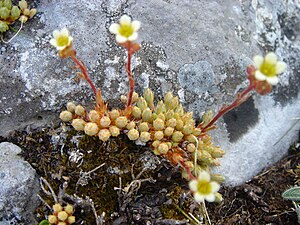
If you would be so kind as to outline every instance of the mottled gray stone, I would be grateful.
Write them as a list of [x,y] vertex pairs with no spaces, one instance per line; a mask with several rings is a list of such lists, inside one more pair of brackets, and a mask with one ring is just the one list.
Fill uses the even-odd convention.
[[107,28],[123,14],[127,13],[143,23],[138,36],[143,48],[133,57],[132,63],[133,71],[136,81],[136,90],[140,92],[147,87],[152,88],[157,96],[161,96],[169,90],[178,95],[185,108],[194,112],[195,118],[208,109],[218,110],[224,103],[232,101],[236,93],[247,86],[245,67],[252,63],[251,58],[256,54],[273,51],[288,64],[288,70],[280,77],[280,82],[269,96],[254,95],[250,102],[220,120],[218,124],[220,128],[212,133],[216,143],[228,151],[219,170],[227,176],[227,184],[238,184],[250,178],[266,166],[273,163],[285,154],[290,144],[296,140],[298,124],[294,125],[295,117],[299,117],[300,49],[300,10],[298,1],[264,0],[240,1],[236,0],[218,1],[206,0],[202,1],[190,0],[147,0],[71,1],[38,1],[38,16],[27,23],[20,35],[11,44],[0,47],[0,62],[5,67],[0,67],[0,101],[0,135],[7,135],[8,131],[27,125],[41,126],[52,122],[53,118],[57,118],[58,112],[68,100],[72,100],[87,105],[91,103],[93,98],[88,85],[82,81],[78,86],[73,79],[76,73],[70,61],[57,59],[56,52],[48,43],[53,29],[68,27],[72,34],[79,58],[85,62],[96,85],[101,87],[104,97],[113,105],[117,104],[118,94],[126,94],[128,89],[127,75],[124,66],[126,59],[126,52],[114,42],[113,35],[108,34]]
[[5,142],[0,144],[0,225],[4,224],[17,225],[33,224],[34,220],[33,213],[37,207],[39,203],[37,196],[39,189],[38,179],[37,179],[35,170],[31,167],[29,163],[23,160],[23,159],[17,155],[21,153],[21,149],[17,146],[11,143]]

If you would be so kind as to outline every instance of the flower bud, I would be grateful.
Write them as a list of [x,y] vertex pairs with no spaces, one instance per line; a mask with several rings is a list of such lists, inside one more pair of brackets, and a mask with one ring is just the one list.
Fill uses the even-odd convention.
[[164,121],[162,119],[158,118],[157,119],[153,121],[153,126],[155,130],[163,130],[165,125]]
[[25,0],[21,0],[20,2],[19,0],[19,6],[21,10],[23,10],[29,7],[28,6],[28,5],[26,1]]
[[162,154],[166,154],[168,152],[169,148],[167,144],[165,143],[160,143],[157,149],[158,149],[159,153]]
[[73,116],[71,112],[67,111],[62,111],[60,114],[60,119],[65,122],[68,122],[72,120]]
[[23,15],[27,16],[27,18],[30,14],[30,10],[28,8],[23,10]]
[[99,121],[100,117],[100,116],[96,110],[91,110],[88,115],[90,121],[96,123]]
[[196,143],[198,139],[198,138],[191,134],[187,136],[186,135],[185,140],[186,140],[192,143]]
[[211,153],[210,153],[213,158],[219,158],[224,157],[222,156],[226,153],[225,152],[223,149],[216,147],[216,149],[215,147]]
[[73,213],[73,206],[69,204],[68,205],[64,207],[64,211],[68,213],[70,215],[74,214]]
[[109,112],[109,115],[112,120],[114,120],[119,117],[120,114],[118,110],[117,109],[113,109],[113,110]]
[[6,22],[4,22],[0,20],[0,32],[4,32],[8,30],[9,28]]
[[175,131],[172,135],[172,141],[176,142],[180,142],[182,139],[184,135],[183,136],[182,132],[178,131]]
[[75,114],[77,114],[79,116],[84,116],[85,114],[85,110],[83,106],[79,105],[78,104],[75,108]]
[[174,130],[174,128],[172,127],[167,127],[164,131],[164,135],[168,137],[169,137],[173,134]]
[[221,162],[217,159],[212,159],[211,164],[211,166],[220,166],[221,164]]
[[99,139],[104,142],[105,142],[110,138],[111,134],[109,130],[107,129],[101,129],[98,134]]
[[125,95],[121,95],[120,99],[122,103],[126,104],[127,102],[127,97]]
[[188,151],[192,153],[195,152],[196,148],[196,147],[193,143],[189,143],[186,148],[187,150]]
[[76,105],[72,102],[68,102],[66,108],[67,106],[67,110],[72,113],[76,112],[75,111]]
[[63,210],[62,206],[58,203],[52,206],[52,207],[54,211],[55,212],[59,212]]
[[75,119],[72,121],[72,125],[75,130],[80,131],[84,130],[86,122],[84,120],[80,119]]
[[116,126],[120,128],[122,128],[126,127],[128,121],[126,117],[125,116],[122,116],[118,117],[115,121]]
[[54,215],[49,215],[48,218],[48,222],[51,224],[56,224],[58,221],[56,216]]
[[110,126],[109,129],[110,132],[113,137],[117,137],[120,133],[120,129],[118,127],[114,126]]
[[174,117],[174,111],[172,110],[171,110],[167,111],[167,113],[165,115],[166,120],[168,120]]
[[181,104],[179,104],[174,110],[174,112],[178,114],[180,116],[181,116],[185,113],[184,112],[183,108]]
[[142,111],[146,109],[147,107],[147,103],[143,97],[140,97],[137,102],[136,104],[138,108],[140,108]]
[[142,119],[143,121],[151,123],[152,121],[152,111],[148,108],[146,108],[142,113]]
[[37,11],[34,7],[33,9],[30,10],[29,18],[31,18],[36,15]]
[[197,157],[199,161],[209,164],[211,164],[213,160],[211,156],[207,151],[203,150],[199,151],[198,150],[198,154]]
[[192,134],[196,136],[199,136],[202,132],[203,131],[199,128],[194,128]]
[[11,10],[11,17],[16,20],[18,18],[19,18],[21,12],[19,8],[17,6],[13,6]]
[[167,126],[171,127],[175,127],[176,125],[176,119],[174,118],[170,118],[166,123]]
[[68,218],[68,214],[64,211],[62,211],[58,213],[57,216],[60,221],[64,221]]
[[176,125],[176,129],[180,131],[183,129],[184,124],[182,120],[181,119],[177,119]]
[[75,216],[69,216],[67,220],[68,223],[71,224],[75,223],[76,221]]
[[156,107],[155,113],[158,114],[166,112],[166,108],[164,102],[163,101],[159,101]]
[[163,131],[156,131],[154,134],[154,140],[162,140],[164,138],[164,134]]
[[223,201],[223,198],[221,194],[220,193],[216,193],[215,196],[215,201],[213,202],[220,203]]
[[133,92],[132,99],[132,103],[133,103],[137,102],[139,98],[138,93],[134,92]]
[[155,148],[157,148],[161,142],[158,140],[156,140],[152,142],[152,146]]
[[101,127],[105,128],[109,127],[109,126],[111,123],[111,121],[109,117],[108,116],[104,116],[100,119],[100,123]]
[[89,122],[85,124],[84,131],[87,135],[92,136],[97,134],[99,130],[99,128],[97,124],[92,122]]
[[191,124],[186,124],[188,125],[184,125],[182,132],[186,135],[191,134],[192,133],[194,128]]
[[146,143],[147,142],[151,139],[150,133],[148,132],[144,132],[146,131],[142,132],[141,131],[140,138],[141,141]]
[[138,126],[140,132],[149,131],[149,127],[147,122],[143,122],[139,124],[139,128]]
[[211,179],[212,181],[216,181],[218,183],[223,183],[225,181],[225,177],[223,175],[219,174],[211,174]]
[[170,103],[170,102],[173,98],[173,94],[171,92],[167,92],[164,98],[164,102],[166,105]]
[[6,20],[9,16],[10,12],[8,8],[4,7],[1,7],[0,10],[0,18],[4,20]]
[[154,108],[154,95],[152,91],[148,88],[147,88],[144,93],[144,98],[146,101],[148,106],[152,109]]
[[135,106],[132,108],[132,114],[134,118],[138,119],[142,118],[141,117],[142,112],[141,109]]
[[28,17],[24,15],[22,15],[19,17],[19,21],[22,23],[26,23],[28,19]]
[[165,120],[165,115],[162,113],[161,113],[157,115],[157,118],[159,118],[163,120],[164,122]]
[[135,129],[136,123],[134,121],[130,121],[127,125],[126,128],[129,130],[133,129],[134,127]]
[[139,138],[139,134],[138,130],[134,129],[131,129],[127,134],[128,138],[131,140],[137,140]]
[[177,96],[175,97],[173,97],[168,104],[166,102],[166,105],[167,109],[171,110],[175,109],[178,105],[179,101]]

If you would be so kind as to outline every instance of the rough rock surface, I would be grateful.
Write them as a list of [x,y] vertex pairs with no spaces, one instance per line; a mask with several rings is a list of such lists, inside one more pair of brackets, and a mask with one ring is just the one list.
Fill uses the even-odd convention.
[[255,96],[241,108],[230,113],[219,124],[221,129],[213,133],[216,142],[228,151],[222,162],[221,172],[226,175],[228,184],[237,184],[249,179],[264,167],[276,161],[285,154],[290,144],[296,139],[299,120],[293,119],[299,116],[299,95],[300,71],[300,8],[298,0],[258,0],[246,1],[230,0],[226,1],[166,0],[110,0],[106,1],[86,0],[78,2],[70,1],[47,0],[35,2],[39,13],[34,19],[28,22],[19,36],[10,45],[1,44],[0,61],[3,66],[0,69],[0,135],[7,135],[8,131],[20,128],[25,125],[42,126],[52,121],[66,102],[72,100],[86,104],[91,103],[91,93],[88,86],[83,82],[78,85],[73,80],[75,73],[69,61],[57,59],[55,50],[48,43],[53,30],[57,28],[68,27],[73,35],[78,55],[86,63],[97,86],[101,87],[105,98],[114,103],[117,98],[116,93],[125,94],[128,86],[124,64],[126,57],[124,50],[115,44],[112,36],[107,31],[108,26],[126,12],[143,23],[139,39],[142,43],[142,50],[132,58],[138,92],[147,87],[152,88],[159,97],[169,89],[177,94],[187,109],[194,111],[196,117],[209,108],[216,110],[225,102],[231,101],[236,93],[247,85],[245,74],[245,66],[251,63],[251,59],[254,54],[275,51],[289,66],[272,94],[265,96]]
[[33,224],[34,221],[33,217],[33,213],[38,205],[39,204],[36,193],[38,193],[39,189],[38,179],[37,179],[35,170],[31,167],[29,163],[23,160],[23,159],[17,155],[21,153],[21,149],[17,146],[13,144],[6,142],[2,142],[0,145],[0,211],[0,225],[22,225]]

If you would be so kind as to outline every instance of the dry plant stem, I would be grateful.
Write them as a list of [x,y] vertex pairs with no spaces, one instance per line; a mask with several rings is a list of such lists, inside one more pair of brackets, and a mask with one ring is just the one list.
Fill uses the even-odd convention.
[[84,65],[76,56],[76,52],[74,51],[72,52],[74,53],[69,56],[72,58],[73,62],[74,61],[81,71],[83,76],[84,76],[84,79],[88,82],[92,89],[95,95],[97,94],[97,90],[95,86],[88,75],[88,73],[87,69]]
[[22,19],[21,24],[21,25],[19,29],[13,36],[14,37],[12,37],[7,41],[4,40],[2,36],[1,37],[1,41],[6,44],[10,43],[20,32],[22,30],[24,21]]
[[[222,116],[233,109],[237,107],[244,102],[251,96],[249,93],[254,87],[251,83],[250,83],[248,87],[241,93],[238,93],[238,94],[234,102],[228,106],[223,106],[214,118],[210,121],[208,125],[207,125],[203,128],[203,131],[207,131],[208,129],[209,128],[214,125],[215,122]],[[200,126],[201,125],[197,126],[200,127]]]
[[134,90],[135,83],[133,77],[131,70],[131,60],[132,54],[130,50],[128,49],[127,48],[128,56],[126,68],[128,76],[129,81],[130,89],[128,94],[127,107],[131,106],[132,102],[132,98]]
[[[48,182],[47,180],[42,177],[40,179],[40,185],[45,194],[49,196],[53,196],[52,197],[55,203],[58,203],[58,200],[56,195],[51,186]],[[44,184],[47,186],[50,191],[50,192],[45,189]]]

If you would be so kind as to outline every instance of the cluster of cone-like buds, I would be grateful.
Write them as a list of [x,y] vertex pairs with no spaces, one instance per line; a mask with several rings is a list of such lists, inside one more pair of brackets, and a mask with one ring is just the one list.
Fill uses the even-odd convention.
[[54,205],[53,206],[53,214],[48,216],[48,221],[50,224],[61,225],[69,225],[75,223],[75,216],[73,216],[74,210],[73,211],[73,206],[68,204],[64,207],[63,207],[58,203]]
[[13,5],[11,0],[0,0],[0,33],[8,30],[10,24],[19,19],[22,23],[25,23],[28,19],[33,17],[36,13],[36,9],[29,9],[28,6],[27,2],[24,0],[19,1],[19,2],[18,6],[14,5]]

